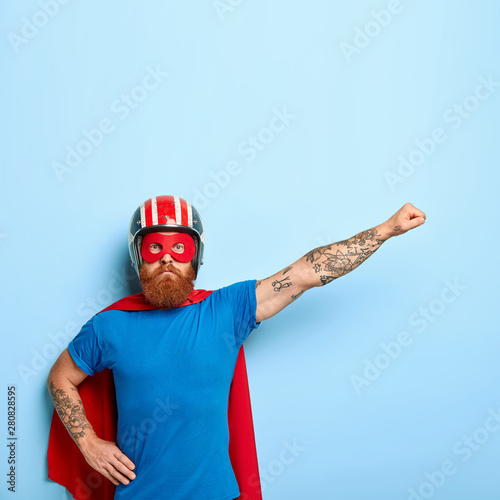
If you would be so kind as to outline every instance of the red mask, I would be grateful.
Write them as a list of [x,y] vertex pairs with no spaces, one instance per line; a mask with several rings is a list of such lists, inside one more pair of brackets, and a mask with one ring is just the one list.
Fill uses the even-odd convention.
[[[185,233],[180,233],[172,235],[165,235],[157,233],[147,233],[143,239],[141,247],[141,254],[144,260],[150,263],[157,261],[167,253],[174,259],[180,262],[187,262],[191,261],[195,253],[195,246],[193,238],[189,235]],[[151,249],[153,244],[158,247]]]

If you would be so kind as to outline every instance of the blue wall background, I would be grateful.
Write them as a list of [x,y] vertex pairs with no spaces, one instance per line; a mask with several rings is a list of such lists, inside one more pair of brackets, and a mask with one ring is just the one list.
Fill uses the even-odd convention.
[[[283,1],[122,2],[26,1],[1,5],[1,113],[2,161],[0,251],[3,260],[2,313],[2,416],[5,423],[7,385],[18,387],[17,498],[66,499],[64,489],[48,480],[45,458],[52,405],[44,386],[49,367],[91,314],[137,289],[128,260],[126,234],[131,213],[145,199],[158,194],[178,194],[199,207],[206,227],[206,258],[196,286],[212,289],[244,279],[268,277],[316,246],[340,240],[384,222],[408,201],[427,214],[425,225],[387,242],[359,269],[328,286],[310,291],[284,311],[261,325],[245,343],[258,453],[265,499],[412,500],[497,500],[500,496],[500,459],[499,334],[492,317],[497,304],[498,133],[500,102],[499,32],[500,6],[495,0],[476,2],[388,0],[292,2]],[[280,132],[265,131],[275,114],[287,114]],[[297,449],[293,460],[282,461],[287,444]],[[6,474],[8,449],[4,448],[1,469]],[[7,498],[7,483],[2,483],[0,497]],[[249,136],[259,136],[256,148]]]

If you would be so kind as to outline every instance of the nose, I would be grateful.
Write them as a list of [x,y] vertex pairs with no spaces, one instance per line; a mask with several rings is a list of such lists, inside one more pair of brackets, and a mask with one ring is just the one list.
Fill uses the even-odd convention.
[[163,264],[168,264],[173,262],[173,260],[171,255],[167,253],[166,253],[160,258],[160,262]]

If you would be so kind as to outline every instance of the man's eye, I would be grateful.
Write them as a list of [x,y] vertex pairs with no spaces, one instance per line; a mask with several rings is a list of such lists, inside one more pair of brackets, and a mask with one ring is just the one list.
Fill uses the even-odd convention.
[[162,249],[161,245],[160,245],[156,243],[152,243],[149,248],[152,253],[157,253]]
[[180,253],[184,251],[184,244],[179,243],[175,245],[172,248],[175,252]]

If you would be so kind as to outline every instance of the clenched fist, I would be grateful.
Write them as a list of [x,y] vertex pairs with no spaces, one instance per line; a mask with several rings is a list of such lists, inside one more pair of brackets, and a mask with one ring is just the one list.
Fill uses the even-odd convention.
[[425,223],[426,216],[423,212],[415,207],[411,203],[407,203],[389,219],[381,225],[384,229],[385,234],[389,237],[396,236],[404,233],[411,229],[412,229]]

